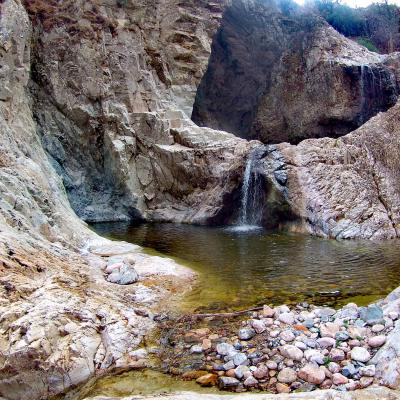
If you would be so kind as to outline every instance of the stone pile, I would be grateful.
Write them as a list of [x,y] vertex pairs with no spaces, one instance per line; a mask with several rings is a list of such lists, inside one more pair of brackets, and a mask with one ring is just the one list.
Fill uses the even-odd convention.
[[393,331],[395,322],[399,317],[398,312],[375,305],[360,308],[352,302],[338,311],[327,307],[317,307],[302,303],[293,308],[282,306],[272,308],[265,305],[262,311],[253,313],[252,318],[237,323],[230,327],[214,332],[208,328],[194,329],[182,335],[180,342],[175,343],[174,351],[183,357],[195,359],[193,365],[200,366],[196,371],[190,370],[183,373],[183,379],[196,379],[197,383],[203,386],[218,385],[220,389],[240,392],[255,389],[284,393],[296,391],[310,391],[318,388],[348,391],[365,388],[373,384],[379,384],[375,365],[371,361],[379,348],[385,344],[388,335]]

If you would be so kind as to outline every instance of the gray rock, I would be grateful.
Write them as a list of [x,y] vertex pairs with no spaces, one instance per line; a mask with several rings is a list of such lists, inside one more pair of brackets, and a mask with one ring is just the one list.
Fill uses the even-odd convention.
[[226,371],[230,370],[235,368],[235,365],[233,361],[231,360],[229,361],[223,365],[223,369]]
[[220,377],[218,381],[219,387],[222,389],[228,388],[232,388],[238,386],[240,382],[239,381],[238,379],[230,377],[222,376],[224,377]]
[[364,321],[369,325],[373,325],[381,323],[384,323],[384,317],[382,308],[376,305],[371,305],[369,306],[360,308],[360,319]]
[[242,353],[237,353],[233,358],[233,362],[235,365],[236,366],[243,365],[247,365],[248,361],[246,354]]
[[358,371],[358,370],[353,364],[349,364],[344,367],[343,368],[341,372],[342,374],[343,375],[347,377],[351,377],[355,375]]
[[342,342],[347,341],[350,337],[348,333],[344,331],[340,331],[335,334],[335,339]]
[[231,345],[227,343],[224,342],[222,343],[217,344],[216,349],[217,353],[220,355],[224,356],[232,352],[235,352],[235,348]]
[[235,370],[235,375],[237,379],[242,379],[244,376],[244,374],[250,371],[248,366],[243,365],[239,365]]
[[249,376],[244,382],[244,386],[249,387],[254,387],[258,385],[258,381],[253,376]]
[[240,340],[249,340],[253,338],[256,334],[255,330],[254,329],[245,327],[246,328],[241,328],[238,333],[238,336]]
[[139,278],[139,276],[137,272],[134,268],[134,267],[130,265],[125,264],[118,270],[113,271],[110,275],[108,275],[107,279],[109,282],[118,284],[123,285],[128,285],[137,282]]

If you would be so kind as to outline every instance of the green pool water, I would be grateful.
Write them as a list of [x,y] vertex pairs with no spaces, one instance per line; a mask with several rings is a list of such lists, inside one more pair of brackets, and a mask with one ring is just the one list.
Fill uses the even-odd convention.
[[104,223],[91,226],[100,235],[119,240],[123,240],[143,246],[150,252],[172,257],[189,266],[199,273],[198,282],[192,291],[184,298],[183,309],[208,311],[238,309],[266,303],[274,304],[293,303],[303,301],[336,306],[355,300],[361,306],[384,296],[400,284],[400,247],[398,241],[373,242],[369,241],[334,241],[297,234],[274,233],[259,229],[237,231],[233,229],[172,224],[145,224],[133,225],[125,223]]

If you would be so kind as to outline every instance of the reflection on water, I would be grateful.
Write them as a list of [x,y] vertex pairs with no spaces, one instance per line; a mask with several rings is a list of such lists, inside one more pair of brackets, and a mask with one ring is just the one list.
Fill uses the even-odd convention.
[[265,303],[280,304],[286,302],[297,302],[305,300],[320,304],[339,305],[353,300],[362,305],[384,296],[400,282],[400,247],[397,241],[376,242],[366,241],[352,241],[340,242],[296,234],[271,233],[261,229],[243,231],[226,228],[217,228],[170,224],[144,224],[133,226],[126,223],[95,224],[93,228],[100,234],[120,240],[125,240],[157,251],[165,255],[177,258],[200,273],[199,282],[194,291],[188,295],[184,306],[189,309],[216,310],[241,308]]

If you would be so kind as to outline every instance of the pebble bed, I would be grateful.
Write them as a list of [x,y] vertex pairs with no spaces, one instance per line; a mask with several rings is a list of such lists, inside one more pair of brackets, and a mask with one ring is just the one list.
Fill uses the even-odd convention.
[[303,303],[294,307],[282,306],[273,308],[266,306],[259,312],[254,312],[250,319],[235,322],[223,327],[204,327],[185,331],[177,329],[170,341],[170,355],[164,361],[170,365],[169,372],[178,375],[187,380],[195,380],[200,386],[217,386],[223,390],[242,392],[250,390],[263,390],[275,393],[286,393],[330,388],[342,391],[349,391],[365,388],[373,384],[379,384],[373,361],[374,354],[385,344],[388,335],[394,328],[395,321],[400,317],[396,311],[385,312],[377,305],[361,307],[351,303],[338,311],[327,307],[316,307]]

